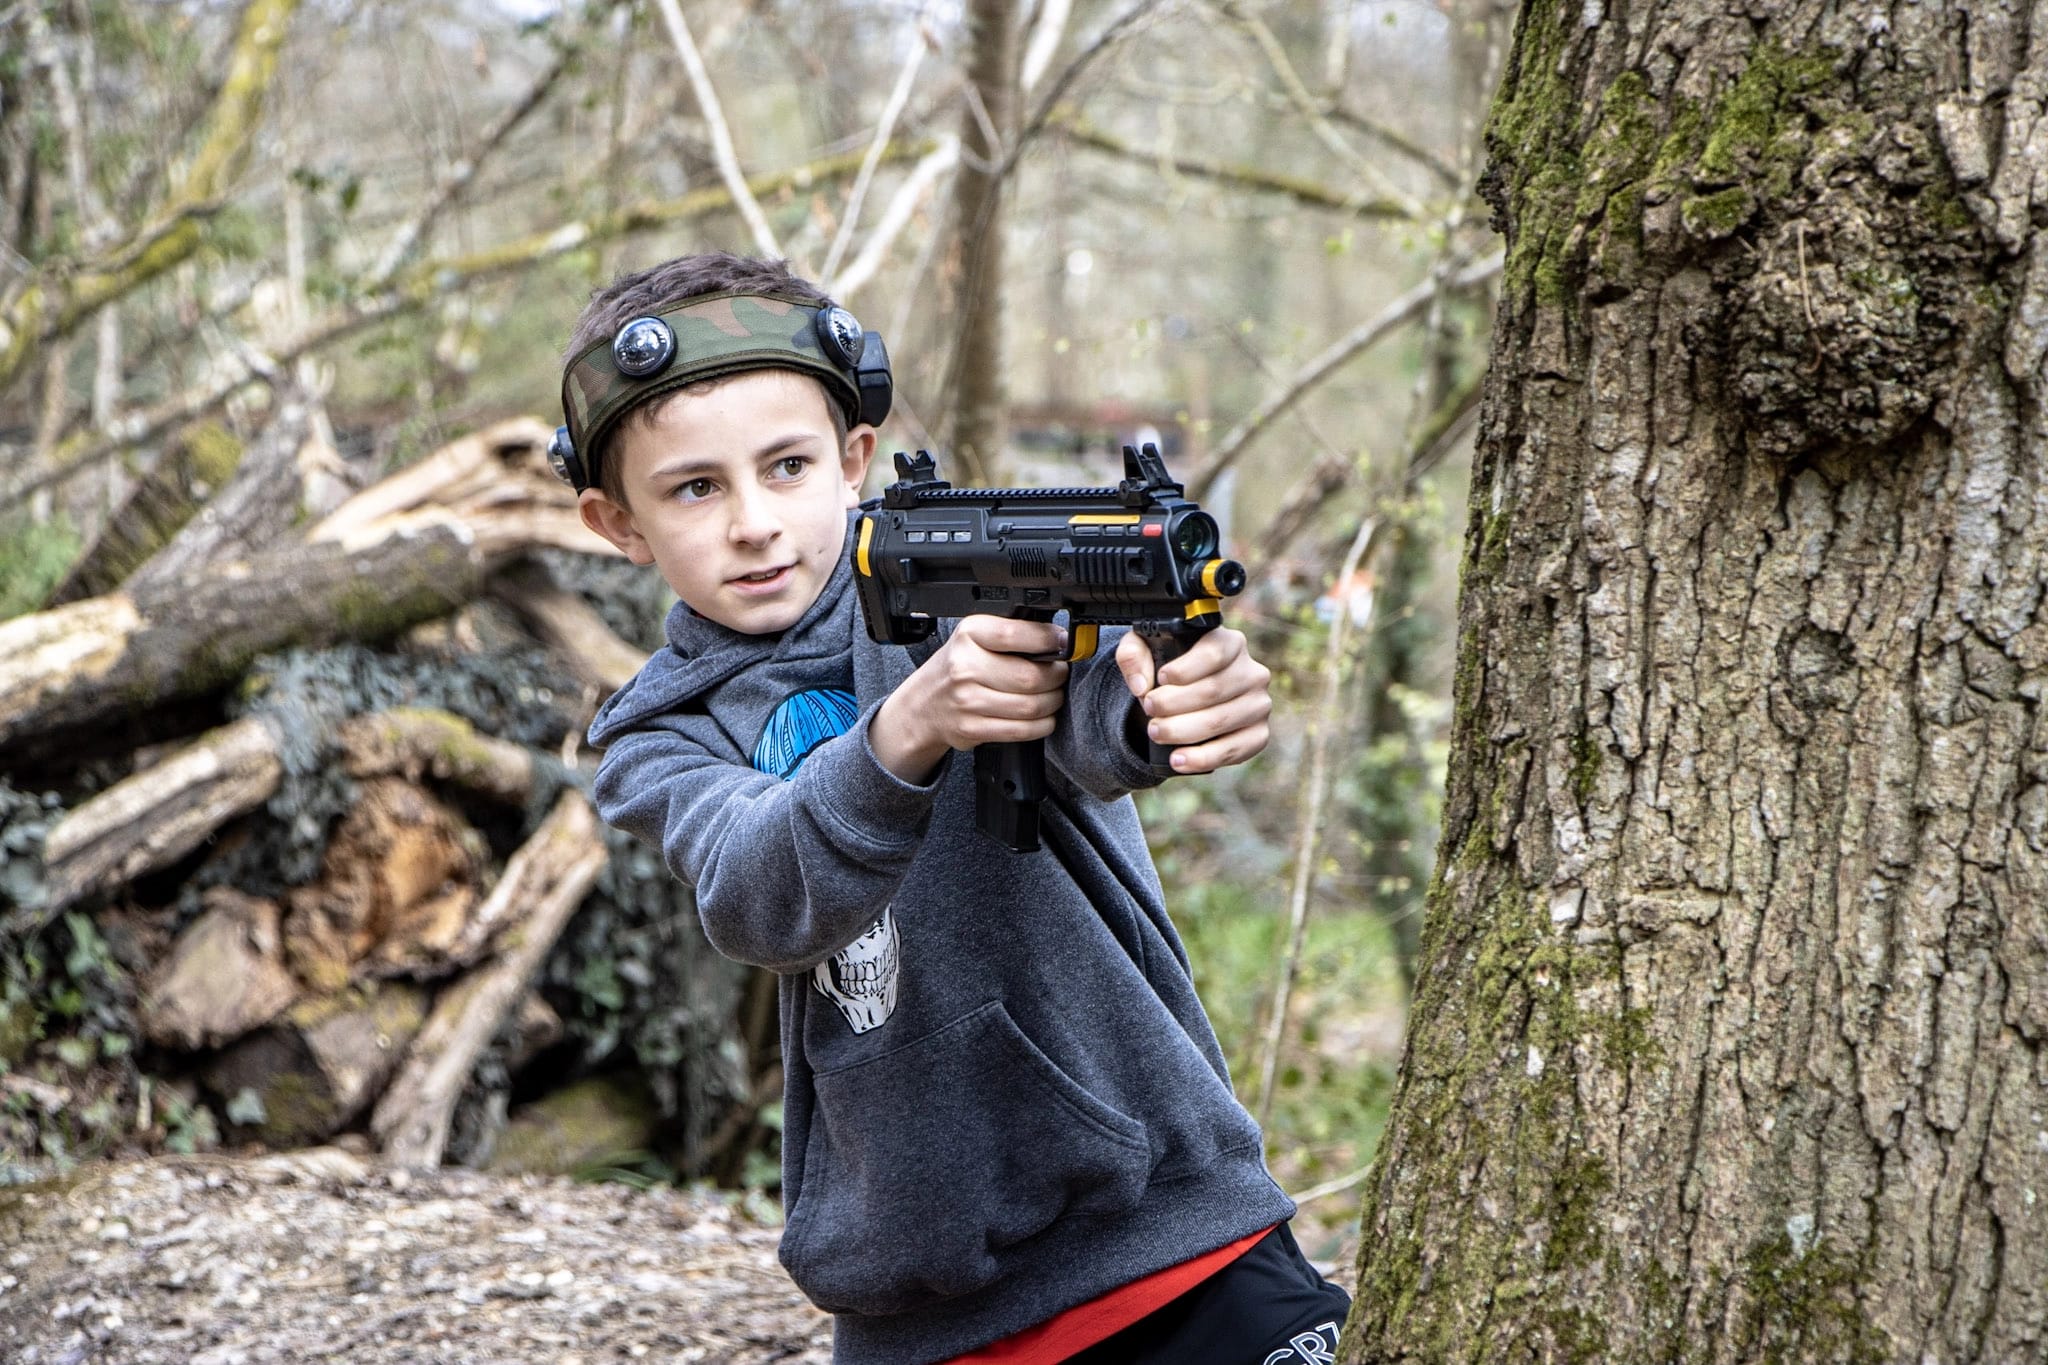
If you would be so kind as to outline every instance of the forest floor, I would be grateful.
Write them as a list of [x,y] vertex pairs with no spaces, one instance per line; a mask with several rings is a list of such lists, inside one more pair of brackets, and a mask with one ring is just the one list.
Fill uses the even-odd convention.
[[808,1304],[775,1260],[779,1229],[762,1225],[713,1193],[442,1169],[420,1177],[387,1171],[336,1147],[257,1157],[168,1158],[80,1167],[59,1183],[0,1190],[0,1358],[17,1365],[266,1365],[271,1362],[436,1362],[580,1365],[629,1360],[826,1365],[830,1358],[830,1320]]
[[[56,1182],[0,1189],[0,1359],[16,1365],[292,1365],[302,1362],[587,1365],[641,1359],[672,1365],[829,1365],[830,1320],[806,1301],[775,1260],[779,1232],[715,1193],[443,1169],[421,1176],[385,1169],[338,1147],[255,1157],[205,1156],[87,1164]],[[1349,1258],[1320,1268],[1344,1284]]]

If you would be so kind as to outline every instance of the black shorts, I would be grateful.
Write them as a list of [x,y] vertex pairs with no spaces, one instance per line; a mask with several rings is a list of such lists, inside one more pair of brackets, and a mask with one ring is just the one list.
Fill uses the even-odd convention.
[[1147,1316],[1069,1359],[1067,1365],[1330,1365],[1350,1303],[1348,1294],[1322,1277],[1303,1256],[1284,1222],[1223,1270]]

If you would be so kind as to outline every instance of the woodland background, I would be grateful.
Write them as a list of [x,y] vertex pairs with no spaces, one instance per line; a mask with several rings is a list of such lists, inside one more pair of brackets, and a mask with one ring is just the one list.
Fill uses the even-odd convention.
[[[774,0],[552,4],[27,2],[0,9],[0,750],[0,1182],[110,1155],[348,1142],[501,1170],[554,1169],[635,1182],[715,1181],[774,1216],[778,1095],[771,984],[709,954],[687,901],[649,852],[576,822],[574,782],[595,760],[577,741],[599,698],[659,637],[662,585],[607,556],[539,467],[569,325],[589,292],[619,271],[711,246],[786,255],[888,338],[899,387],[883,450],[931,447],[959,482],[1111,481],[1120,443],[1156,435],[1176,472],[1220,514],[1256,585],[1228,611],[1277,673],[1274,747],[1248,768],[1147,794],[1140,805],[1205,997],[1319,1259],[1348,1236],[1393,1077],[1440,799],[1464,483],[1499,256],[1474,184],[1510,14],[1485,0],[808,3]],[[462,547],[458,572],[415,552],[443,533]]]

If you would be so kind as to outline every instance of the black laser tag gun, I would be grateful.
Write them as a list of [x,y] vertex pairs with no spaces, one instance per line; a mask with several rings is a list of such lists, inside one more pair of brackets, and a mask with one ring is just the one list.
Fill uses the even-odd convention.
[[[1155,445],[1123,449],[1126,478],[1114,487],[959,489],[938,478],[929,452],[894,455],[898,481],[862,505],[855,551],[856,581],[867,631],[879,643],[913,643],[930,637],[938,619],[983,614],[1042,622],[1067,612],[1072,661],[1093,655],[1100,625],[1129,625],[1147,641],[1159,666],[1184,653],[1198,636],[1222,624],[1220,599],[1241,592],[1247,579],[1243,565],[1221,557],[1218,525],[1171,479]],[[1041,741],[980,746],[975,751],[978,828],[1017,852],[1039,848],[1039,806],[1046,793]],[[1166,768],[1172,746],[1150,744],[1149,760]]]

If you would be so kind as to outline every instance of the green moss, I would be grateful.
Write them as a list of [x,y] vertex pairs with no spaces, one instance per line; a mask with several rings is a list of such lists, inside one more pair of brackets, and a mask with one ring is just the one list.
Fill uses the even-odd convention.
[[1600,1043],[1600,1053],[1603,1063],[1612,1070],[1623,1071],[1638,1065],[1649,1067],[1661,1065],[1665,1059],[1663,1049],[1649,1027],[1652,1012],[1643,1006],[1624,1009],[1618,1016],[1596,1020]]
[[1853,1365],[1878,1365],[1892,1357],[1886,1335],[1859,1309],[1855,1292],[1862,1279],[1862,1268],[1854,1256],[1819,1239],[1806,1246],[1795,1246],[1789,1231],[1753,1246],[1744,1259],[1741,1282],[1748,1295],[1747,1314],[1733,1326],[1744,1356],[1771,1365],[1796,1365],[1823,1359]]
[[1513,519],[1513,504],[1504,504],[1499,512],[1486,517],[1478,557],[1478,568],[1490,578],[1498,575],[1505,568]]
[[67,573],[81,551],[82,539],[62,513],[39,525],[25,515],[0,520],[0,621],[38,609]]
[[1595,1215],[1600,1201],[1612,1188],[1613,1180],[1605,1164],[1590,1154],[1584,1153],[1564,1163],[1553,1183],[1554,1194],[1550,1224],[1550,1238],[1545,1251],[1545,1270],[1555,1271],[1599,1260],[1602,1244]]
[[1630,70],[1615,80],[1601,96],[1599,117],[1581,158],[1584,173],[1572,212],[1580,220],[1598,217],[1617,188],[1640,180],[1654,160],[1658,142],[1653,103],[1644,77]]
[[1644,190],[1640,184],[1631,184],[1609,195],[1601,215],[1612,240],[1621,242],[1632,250],[1640,250],[1643,240],[1642,217],[1644,202]]
[[1736,83],[1717,100],[1696,166],[1701,183],[1729,183],[1745,178],[1752,168],[1799,153],[1803,149],[1801,101],[1833,81],[1835,60],[1831,54],[1793,54],[1772,39],[1758,46]]
[[255,1131],[264,1142],[277,1147],[289,1146],[317,1139],[334,1130],[336,1113],[332,1098],[305,1076],[287,1070],[275,1075],[263,1089],[264,1118]]
[[1669,128],[1654,158],[1649,175],[1650,185],[1662,188],[1669,187],[1699,153],[1705,135],[1706,117],[1704,109],[1697,101],[1682,99],[1676,101]]
[[1681,220],[1687,231],[1696,236],[1710,240],[1731,235],[1754,215],[1757,206],[1755,198],[1747,187],[1740,185],[1715,193],[1690,197],[1680,205]]
[[1968,207],[1945,182],[1936,182],[1923,188],[1917,198],[1917,204],[1923,216],[1938,234],[1960,236],[1974,241],[1979,231],[1976,219]]
[[[330,612],[336,628],[332,633],[344,638],[369,641],[384,638],[440,613],[450,605],[448,593],[434,582],[443,564],[429,558],[412,575],[412,582],[391,593],[376,583],[362,581],[348,584],[336,592]],[[452,555],[443,560],[450,573],[447,584],[451,591],[464,571],[450,561]]]
[[200,422],[188,429],[182,437],[193,479],[215,490],[223,486],[241,462],[246,446],[217,422]]
[[1561,50],[1572,27],[1559,0],[1532,0],[1519,11],[1512,68],[1491,110],[1486,139],[1496,165],[1504,170],[1508,182],[1494,189],[1495,204],[1509,218],[1509,242],[1504,272],[1508,289],[1522,296],[1539,287],[1548,294],[1562,290],[1565,273],[1552,256],[1561,250],[1568,227],[1564,221],[1581,185],[1578,152],[1571,139],[1578,122],[1579,94],[1559,72]]
[[1588,732],[1582,732],[1572,741],[1572,788],[1577,801],[1582,805],[1589,801],[1594,791],[1602,760],[1600,743]]
[[41,1017],[31,1000],[23,996],[0,996],[0,1073],[15,1066],[26,1057],[28,1049],[42,1037]]

